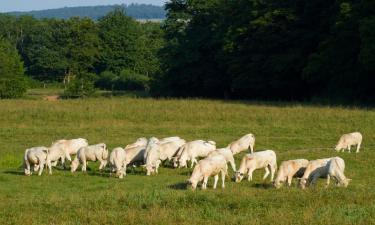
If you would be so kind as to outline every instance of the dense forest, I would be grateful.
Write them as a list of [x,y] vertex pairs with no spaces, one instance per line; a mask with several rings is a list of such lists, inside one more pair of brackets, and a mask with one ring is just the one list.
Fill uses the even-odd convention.
[[0,16],[0,34],[5,46],[16,46],[19,57],[9,50],[9,55],[14,55],[16,67],[23,61],[25,74],[29,77],[41,81],[49,80],[66,82],[68,92],[89,94],[94,87],[103,89],[118,90],[140,89],[148,91],[155,96],[197,97],[284,100],[301,100],[308,101],[314,99],[351,102],[371,102],[374,98],[373,85],[375,78],[375,0],[292,0],[288,1],[268,0],[238,0],[234,1],[214,0],[173,0],[166,3],[167,18],[162,24],[152,23],[141,24],[126,16],[123,10],[117,9],[98,20],[72,18],[67,20],[49,19],[40,20],[25,16],[21,17]]
[[122,7],[128,16],[137,19],[164,19],[166,12],[162,6],[158,6],[146,4],[131,4],[127,5],[117,5],[95,6],[69,7],[55,9],[41,10],[25,12],[10,12],[7,14],[18,16],[26,15],[30,15],[38,19],[48,18],[63,19],[68,19],[72,17],[87,17],[96,20],[104,16],[115,9],[115,8]]

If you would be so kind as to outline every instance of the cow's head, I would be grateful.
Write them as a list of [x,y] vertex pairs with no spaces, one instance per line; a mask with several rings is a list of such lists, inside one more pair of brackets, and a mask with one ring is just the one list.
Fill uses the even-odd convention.
[[77,160],[73,160],[71,164],[71,172],[75,172],[77,169],[79,165],[79,161]]
[[299,180],[299,185],[301,189],[305,189],[307,185],[308,181],[307,183],[307,178],[298,178]]
[[339,182],[339,186],[345,187],[346,188],[349,184],[352,179],[351,179],[345,178],[347,179],[342,180],[340,184]]
[[277,189],[281,188],[283,183],[281,180],[276,180],[273,182],[273,186]]
[[152,164],[148,164],[146,165],[145,166],[147,172],[146,173],[147,176],[149,176],[155,173],[156,171],[156,166]]
[[242,181],[242,180],[244,177],[244,173],[243,173],[239,171],[238,170],[235,174],[235,182],[237,182],[237,183]]

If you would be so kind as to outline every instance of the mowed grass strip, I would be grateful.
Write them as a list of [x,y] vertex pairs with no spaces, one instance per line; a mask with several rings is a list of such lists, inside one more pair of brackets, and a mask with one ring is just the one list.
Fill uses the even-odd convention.
[[[374,162],[375,134],[375,111],[366,109],[278,104],[265,104],[235,101],[201,100],[165,100],[126,98],[109,98],[49,102],[40,100],[0,100],[0,224],[109,224],[370,224],[375,223],[375,187],[373,179],[375,172]],[[301,190],[295,187],[274,190],[269,181],[261,181],[264,170],[254,172],[254,182],[235,183],[227,178],[226,189],[212,190],[212,178],[209,182],[209,189],[205,191],[199,189],[194,192],[186,189],[186,181],[191,173],[192,169],[174,169],[166,167],[160,169],[159,175],[147,177],[141,168],[129,169],[128,176],[121,180],[108,176],[108,172],[99,172],[97,163],[89,163],[90,170],[85,174],[78,172],[71,174],[69,170],[54,169],[52,177],[48,175],[25,177],[21,168],[24,149],[33,146],[48,146],[56,139],[84,137],[91,143],[105,142],[111,148],[128,144],[140,137],[156,137],[179,136],[187,140],[208,139],[216,141],[219,148],[249,132],[256,135],[256,150],[273,149],[277,154],[279,165],[283,160],[299,158],[313,159],[336,156],[342,157],[346,163],[346,175],[353,180],[347,189],[339,188],[324,189],[325,180],[321,179],[316,188]],[[336,153],[333,148],[341,134],[359,130],[364,135],[363,148],[359,154]],[[244,153],[235,156],[238,167]],[[229,169],[230,178],[234,173]]]

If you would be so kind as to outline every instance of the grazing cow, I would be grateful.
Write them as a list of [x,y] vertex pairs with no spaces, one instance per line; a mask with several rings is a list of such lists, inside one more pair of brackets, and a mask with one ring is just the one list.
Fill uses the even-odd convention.
[[151,175],[153,173],[158,173],[158,168],[161,162],[167,160],[171,160],[175,155],[181,146],[185,144],[187,142],[183,139],[179,139],[177,140],[162,142],[157,142],[149,143],[147,147],[148,154],[147,155],[145,167],[146,167],[147,175]]
[[361,133],[357,132],[355,132],[351,133],[342,135],[337,144],[335,148],[335,149],[338,153],[341,149],[343,153],[345,150],[347,148],[350,154],[351,147],[356,145],[357,149],[356,148],[356,153],[358,153],[359,152],[362,141],[362,137]]
[[108,151],[106,145],[107,144],[101,143],[100,144],[92,145],[80,148],[77,153],[76,158],[72,161],[71,166],[71,172],[75,172],[79,165],[82,164],[82,171],[86,172],[87,162],[88,161],[100,161],[99,171],[106,167],[106,163],[107,165]]
[[308,160],[304,159],[295,159],[297,160],[293,160],[283,161],[279,167],[277,176],[275,180],[274,185],[276,188],[280,188],[284,182],[288,182],[288,186],[291,186],[293,176],[294,177],[302,177],[309,162]]
[[300,180],[299,184],[302,189],[305,189],[308,185],[312,184],[316,184],[315,183],[320,176],[321,178],[321,176],[325,178],[327,176],[326,172],[325,174],[320,171],[325,170],[326,170],[326,167],[327,163],[332,159],[330,158],[325,158],[323,159],[311,160],[306,167],[304,174],[299,180]]
[[179,158],[178,157],[179,167],[187,167],[187,161],[191,161],[191,168],[193,168],[194,163],[198,163],[196,158],[201,157],[207,157],[209,153],[210,153],[216,149],[216,142],[212,141],[195,140],[197,141],[192,141],[187,143],[180,147],[182,152]]
[[253,153],[254,149],[255,141],[255,137],[252,133],[244,135],[244,136],[228,145],[227,148],[228,148],[232,151],[233,155],[239,153],[248,149],[250,149],[250,153]]
[[345,163],[343,159],[339,157],[335,157],[331,159],[327,165],[328,169],[327,180],[327,188],[329,185],[331,177],[335,181],[337,186],[342,187],[347,187],[351,179],[348,179],[344,174],[345,167]]
[[124,175],[126,176],[126,152],[123,148],[119,147],[118,147],[114,149],[113,150],[110,154],[109,158],[110,168],[110,172],[116,172],[116,177],[117,177],[121,179],[125,176]]
[[202,187],[202,189],[206,189],[207,187],[208,178],[211,176],[214,176],[214,183],[213,188],[216,189],[217,184],[219,177],[219,173],[221,173],[222,183],[222,188],[225,188],[225,177],[227,174],[227,164],[226,160],[223,155],[217,154],[219,155],[211,156],[199,161],[195,167],[191,176],[189,180],[188,179],[188,184],[190,184],[193,190],[195,190],[199,182],[203,180]]
[[67,159],[71,162],[71,158],[70,155],[72,155],[76,154],[78,150],[82,147],[84,147],[88,146],[88,142],[87,140],[82,138],[77,138],[79,139],[63,140],[59,140],[53,143],[51,147],[49,149],[49,153],[47,157],[47,165],[49,169],[49,173],[52,174],[52,162],[56,162],[54,163],[54,167],[59,159],[60,159],[62,163],[62,164],[65,168],[65,159]]
[[39,175],[40,176],[42,174],[46,160],[48,152],[48,148],[47,148],[43,146],[41,147],[35,147],[27,149],[26,150],[24,156],[24,173],[29,176],[32,174],[31,167],[32,166],[35,172],[39,170],[38,176]]
[[264,181],[270,173],[271,170],[271,182],[273,181],[274,175],[277,169],[277,164],[276,155],[274,151],[272,150],[266,150],[264,151],[256,152],[254,153],[245,155],[242,160],[241,163],[239,170],[236,173],[235,178],[236,182],[240,182],[244,177],[244,176],[247,172],[248,176],[248,181],[252,181],[252,174],[254,170],[260,169],[264,168],[266,172],[263,177]]
[[170,137],[164,138],[159,140],[159,139],[155,137],[151,137],[148,141],[147,144],[146,149],[144,153],[144,159],[146,164],[146,159],[149,152],[152,144],[157,143],[161,144],[169,142],[179,142],[180,140],[184,140],[179,137]]
[[236,167],[235,162],[232,151],[230,149],[226,148],[220,148],[222,149],[217,149],[214,151],[210,153],[209,153],[208,157],[211,157],[217,155],[221,155],[225,157],[227,164],[228,162],[230,163],[232,168],[234,172],[236,171]]

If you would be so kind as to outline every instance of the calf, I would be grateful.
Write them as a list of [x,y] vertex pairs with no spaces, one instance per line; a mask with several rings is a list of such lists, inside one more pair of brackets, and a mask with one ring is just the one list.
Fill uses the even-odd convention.
[[48,148],[44,147],[35,147],[28,149],[26,149],[24,156],[24,173],[29,176],[32,174],[31,167],[32,167],[35,172],[39,170],[38,176],[39,175],[40,176],[42,174],[46,160],[48,151]]
[[239,170],[236,173],[235,178],[236,182],[240,182],[244,177],[245,173],[249,174],[248,175],[248,181],[252,181],[252,175],[254,170],[260,169],[264,168],[266,172],[263,177],[263,180],[265,180],[271,172],[271,182],[273,181],[274,175],[277,169],[277,164],[276,155],[274,151],[272,150],[267,150],[263,151],[257,152],[254,153],[245,155],[242,160],[241,163]]
[[222,188],[225,188],[225,177],[227,173],[227,163],[225,158],[221,155],[215,155],[199,161],[195,167],[191,176],[189,180],[188,179],[188,184],[190,184],[193,190],[195,190],[199,182],[203,180],[202,189],[206,189],[207,187],[208,178],[211,176],[214,176],[214,183],[213,188],[216,189],[217,184],[219,177],[219,173],[221,173],[222,183]]
[[99,171],[106,167],[106,163],[107,165],[108,151],[106,145],[107,144],[101,143],[100,144],[92,145],[85,147],[80,148],[77,153],[76,158],[72,161],[71,168],[71,172],[75,172],[79,165],[82,164],[82,171],[86,172],[87,162],[88,161],[100,161]]
[[290,186],[291,186],[293,176],[302,177],[309,162],[309,161],[305,159],[295,159],[297,160],[293,160],[283,161],[279,167],[277,176],[275,180],[274,185],[276,188],[280,188],[282,185],[282,183],[287,182],[289,187]]

